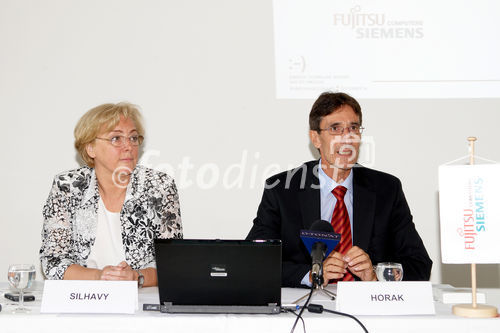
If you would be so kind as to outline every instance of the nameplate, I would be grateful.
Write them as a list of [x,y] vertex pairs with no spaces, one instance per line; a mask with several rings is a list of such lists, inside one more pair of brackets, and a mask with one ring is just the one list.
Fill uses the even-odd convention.
[[339,282],[337,288],[337,294],[336,307],[337,311],[343,312],[355,315],[431,315],[435,313],[432,290],[432,286],[430,282],[405,281],[399,282]]
[[43,294],[40,313],[122,313],[133,314],[138,306],[138,289],[136,281],[90,281],[68,280],[46,280],[44,284]]

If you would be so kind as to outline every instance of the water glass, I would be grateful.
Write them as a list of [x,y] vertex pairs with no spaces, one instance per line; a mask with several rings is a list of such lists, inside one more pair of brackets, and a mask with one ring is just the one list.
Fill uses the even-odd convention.
[[35,279],[35,266],[27,264],[17,264],[15,265],[10,265],[8,271],[8,280],[10,285],[15,289],[19,291],[19,306],[11,312],[15,313],[26,313],[30,312],[30,308],[24,307],[24,290],[30,287]]
[[387,262],[384,262],[376,264],[375,271],[378,281],[401,281],[403,277],[403,269],[400,263]]

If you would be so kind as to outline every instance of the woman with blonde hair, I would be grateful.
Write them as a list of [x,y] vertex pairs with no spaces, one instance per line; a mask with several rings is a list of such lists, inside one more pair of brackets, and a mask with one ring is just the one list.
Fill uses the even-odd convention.
[[53,185],[43,210],[44,219],[40,255],[43,272],[48,279],[109,280],[137,280],[139,287],[157,285],[154,238],[182,238],[182,230],[179,200],[174,180],[166,174],[138,165],[139,147],[145,138],[141,115],[136,106],[128,103],[100,105],[90,110],[81,117],[74,130],[75,147],[86,166],[59,174],[54,178]]

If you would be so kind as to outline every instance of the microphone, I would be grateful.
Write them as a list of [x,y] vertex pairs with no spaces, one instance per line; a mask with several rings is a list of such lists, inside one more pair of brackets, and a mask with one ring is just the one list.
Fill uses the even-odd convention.
[[311,255],[312,261],[311,275],[312,275],[313,284],[321,284],[323,279],[322,272],[322,265],[324,258],[330,254],[340,241],[341,236],[333,231],[333,229],[330,223],[323,220],[316,220],[311,226],[309,230],[301,230],[300,235],[301,239]]

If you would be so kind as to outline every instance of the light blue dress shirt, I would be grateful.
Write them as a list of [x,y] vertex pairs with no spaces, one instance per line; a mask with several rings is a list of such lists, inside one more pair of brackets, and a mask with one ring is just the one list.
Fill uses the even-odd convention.
[[336,204],[337,200],[332,192],[334,188],[340,185],[348,189],[344,197],[344,202],[346,206],[348,212],[351,228],[352,231],[353,229],[353,172],[351,171],[346,179],[342,183],[338,184],[325,173],[320,166],[318,174],[320,185],[320,195],[321,215],[321,219],[330,222],[333,214],[334,208]]
[[[337,200],[332,192],[334,188],[340,185],[346,187],[347,189],[344,200],[348,213],[352,232],[353,228],[353,172],[351,171],[346,179],[340,184],[337,183],[325,173],[320,166],[318,169],[318,175],[320,187],[320,197],[321,219],[330,222],[332,217]],[[309,279],[309,272],[302,278],[301,284],[311,286]],[[321,159],[319,163],[321,167]],[[351,238],[353,233],[351,232]]]

